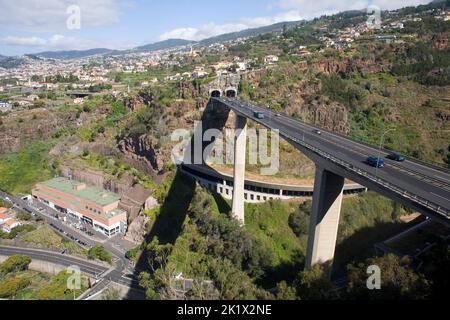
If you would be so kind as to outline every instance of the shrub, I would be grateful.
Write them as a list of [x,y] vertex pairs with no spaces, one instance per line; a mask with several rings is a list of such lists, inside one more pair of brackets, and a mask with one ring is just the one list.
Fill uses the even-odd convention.
[[0,298],[14,298],[20,290],[24,289],[25,288],[31,284],[31,279],[28,277],[20,276],[18,277],[13,277],[15,278],[5,280],[0,283]]
[[112,259],[112,255],[101,245],[94,245],[88,252],[88,258],[93,260],[96,259],[110,263],[111,263]]
[[0,274],[6,275],[7,274],[13,272],[22,271],[27,270],[30,263],[31,263],[31,259],[27,256],[23,255],[14,255],[5,260],[4,262],[0,264]]

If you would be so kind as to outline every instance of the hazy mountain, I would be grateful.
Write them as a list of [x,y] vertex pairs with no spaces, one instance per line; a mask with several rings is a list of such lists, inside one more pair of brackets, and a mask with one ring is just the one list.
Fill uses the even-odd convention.
[[25,59],[22,57],[12,57],[0,56],[0,67],[7,69],[18,67],[25,63]]
[[71,59],[82,58],[100,54],[105,54],[111,52],[112,52],[112,50],[104,48],[95,48],[97,49],[81,50],[59,51],[50,51],[33,54],[33,56],[36,56],[44,58],[57,59]]
[[281,32],[285,27],[290,28],[294,27],[303,23],[302,21],[297,21],[293,22],[283,22],[267,26],[260,27],[258,28],[248,29],[237,32],[230,33],[217,36],[202,40],[198,43],[201,45],[207,45],[220,42],[229,41],[235,40],[239,38],[251,37],[263,34],[275,32]]
[[180,39],[170,39],[162,41],[146,45],[135,48],[135,50],[140,51],[155,51],[169,49],[177,47],[195,43],[195,41],[192,41]]

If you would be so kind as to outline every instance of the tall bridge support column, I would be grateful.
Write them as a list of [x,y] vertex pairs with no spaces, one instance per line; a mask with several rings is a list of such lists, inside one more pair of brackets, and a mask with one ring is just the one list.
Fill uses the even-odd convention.
[[308,243],[305,269],[310,269],[316,264],[323,264],[325,268],[325,272],[331,275],[331,270],[334,257],[343,194],[344,186],[344,178],[340,176],[316,166],[316,171],[314,191],[310,222]]
[[232,213],[234,217],[244,224],[245,220],[244,215],[244,197],[245,175],[246,151],[247,129],[247,119],[239,115],[236,115],[236,129],[234,149],[234,184],[232,204]]

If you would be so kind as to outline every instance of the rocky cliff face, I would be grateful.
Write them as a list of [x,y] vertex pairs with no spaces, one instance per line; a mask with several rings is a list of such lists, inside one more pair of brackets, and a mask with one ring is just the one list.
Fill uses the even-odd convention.
[[347,58],[343,59],[328,59],[315,62],[312,66],[315,72],[318,72],[328,74],[340,74],[345,75],[352,72],[359,73],[365,75],[372,73],[383,72],[389,72],[392,66],[390,64],[382,62],[377,62],[374,57],[352,59]]
[[146,226],[147,224],[150,220],[147,216],[143,215],[139,215],[128,227],[127,233],[126,234],[125,239],[136,244],[141,244],[144,240],[147,233]]
[[163,155],[161,151],[155,147],[154,142],[146,135],[142,135],[137,137],[131,137],[125,138],[119,142],[118,149],[124,154],[127,159],[127,162],[131,163],[137,168],[148,174],[160,173],[163,168],[164,163],[164,159]]

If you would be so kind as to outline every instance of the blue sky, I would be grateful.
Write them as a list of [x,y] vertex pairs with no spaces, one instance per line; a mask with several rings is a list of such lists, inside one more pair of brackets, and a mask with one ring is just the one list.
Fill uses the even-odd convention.
[[[390,9],[430,2],[427,0],[256,0],[85,0],[0,0],[0,55],[14,55],[51,50],[81,50],[99,47],[119,49],[129,48],[170,38],[179,38],[197,40],[224,33],[237,31],[252,27],[257,27],[283,21],[293,21],[341,11],[366,8],[373,3],[384,9]],[[80,29],[67,29],[67,20],[71,17],[67,10],[71,5],[76,5],[80,10]]]

